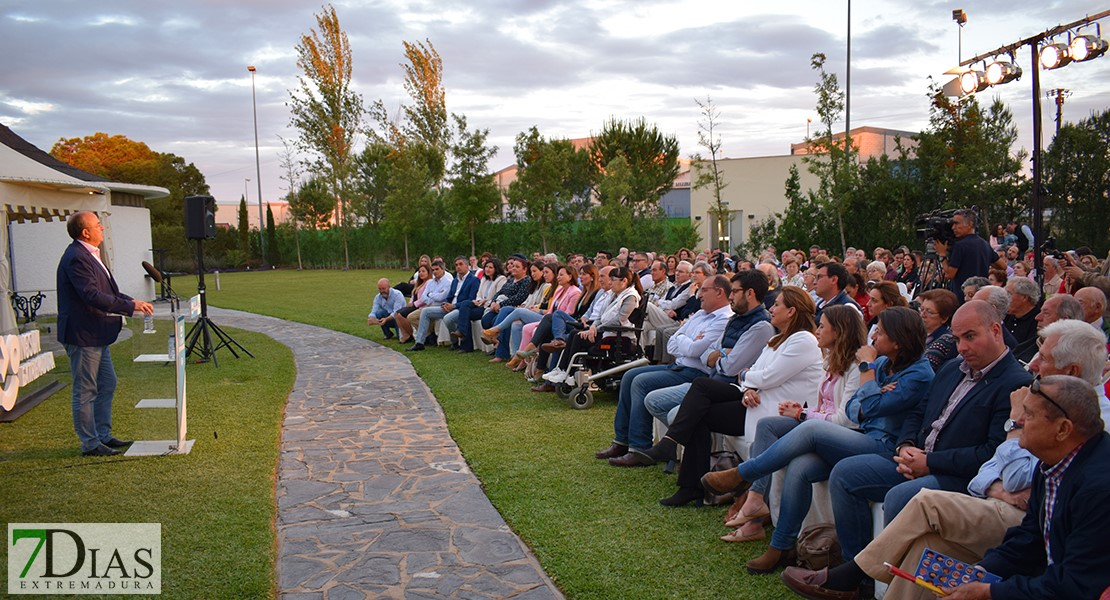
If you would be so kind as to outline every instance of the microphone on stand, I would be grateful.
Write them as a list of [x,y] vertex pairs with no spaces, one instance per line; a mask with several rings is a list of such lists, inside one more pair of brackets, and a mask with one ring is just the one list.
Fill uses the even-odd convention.
[[142,261],[141,265],[154,282],[159,284],[163,283],[163,277],[161,273],[150,263],[146,261]]
[[141,265],[154,282],[160,284],[164,285],[170,296],[170,303],[171,313],[175,313],[177,304],[177,296],[170,285],[168,281],[165,280],[161,272],[148,262],[142,260]]

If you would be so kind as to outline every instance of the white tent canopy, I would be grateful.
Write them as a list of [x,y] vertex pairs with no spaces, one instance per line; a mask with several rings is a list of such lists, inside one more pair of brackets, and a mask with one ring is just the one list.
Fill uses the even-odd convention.
[[[13,333],[18,329],[11,301],[11,247],[8,241],[8,224],[14,222],[63,220],[75,212],[91,211],[106,215],[111,205],[111,194],[113,190],[142,196],[149,199],[169,196],[168,190],[158,187],[113,183],[60,162],[23,139],[0,123],[0,209],[0,265],[0,333]],[[106,263],[111,264],[110,230],[106,230],[105,246],[108,250]]]

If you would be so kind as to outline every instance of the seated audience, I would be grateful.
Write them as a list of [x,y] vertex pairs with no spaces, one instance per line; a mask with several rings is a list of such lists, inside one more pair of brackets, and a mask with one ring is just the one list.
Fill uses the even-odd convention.
[[448,313],[443,317],[453,337],[458,338],[458,351],[466,353],[474,351],[471,331],[472,327],[472,322],[480,320],[485,312],[500,292],[506,281],[506,276],[502,273],[500,260],[491,256],[484,261],[478,288],[473,299],[468,301],[460,298],[455,310]]
[[[859,425],[860,431],[854,431],[839,424],[816,419],[799,424],[759,454],[732,470],[709,473],[702,478],[703,486],[717,493],[742,492],[755,481],[769,478],[776,470],[787,469],[779,516],[769,548],[762,556],[748,563],[748,571],[754,574],[767,573],[781,566],[793,548],[803,521],[810,508],[813,482],[826,481],[834,465],[847,458],[860,455],[886,457],[893,453],[902,421],[926,396],[933,374],[931,367],[921,356],[924,349],[924,331],[920,317],[907,307],[897,307],[881,312],[873,346],[861,346],[856,353],[861,385],[844,408],[846,417]],[[756,514],[769,512],[768,506],[752,506]],[[765,481],[760,487],[765,491],[770,483]]]
[[702,309],[690,317],[668,340],[668,351],[675,359],[674,364],[641,366],[627,371],[622,375],[616,414],[614,418],[614,441],[608,449],[596,453],[595,457],[608,459],[610,465],[620,467],[648,466],[656,462],[645,453],[651,448],[652,430],[652,419],[644,404],[644,398],[650,391],[692,381],[711,372],[702,357],[711,343],[720,338],[732,313],[729,301],[730,288],[728,279],[722,276],[715,276],[705,280],[702,286]]
[[762,418],[777,415],[780,402],[815,396],[822,378],[821,355],[814,333],[814,306],[807,293],[794,286],[788,286],[781,291],[771,311],[771,324],[781,332],[771,339],[751,368],[739,371],[736,383],[728,383],[705,377],[695,379],[684,398],[665,438],[649,452],[652,460],[673,458],[677,445],[685,446],[682,466],[678,480],[679,489],[673,497],[661,501],[666,505],[677,506],[700,499],[704,495],[700,479],[709,469],[710,433],[722,433],[754,440],[757,422]]
[[843,459],[833,469],[829,481],[837,532],[844,558],[849,561],[870,542],[873,528],[870,502],[882,502],[886,524],[890,522],[920,489],[963,490],[982,464],[988,460],[1005,435],[1001,427],[1009,414],[1009,393],[1028,383],[1030,378],[1002,341],[1002,327],[995,309],[985,302],[974,300],[960,307],[953,318],[952,327],[963,361],[948,361],[937,373],[927,398],[904,420],[894,456],[863,455]]
[[975,563],[1004,580],[998,584],[968,583],[949,591],[950,598],[1097,598],[1110,584],[1110,556],[1102,551],[1110,523],[1103,515],[1110,498],[1110,441],[1090,380],[1063,374],[1044,375],[1031,386],[1012,393],[1012,428],[1007,439],[967,487],[972,496],[924,489],[885,530],[854,559],[832,569],[813,571],[791,567],[783,573],[783,580],[792,590],[807,598],[852,598],[865,574],[890,583],[887,598],[934,598],[933,594],[907,581],[892,577],[883,563],[888,561],[912,572],[926,547],[961,560]]
[[424,349],[424,345],[433,321],[439,319],[443,319],[447,313],[452,312],[460,301],[474,299],[479,283],[477,276],[470,272],[468,259],[463,256],[457,256],[454,262],[455,274],[446,297],[440,305],[430,304],[421,311],[415,336],[415,344],[408,350],[413,351],[419,351]]
[[539,324],[546,316],[550,324],[550,316],[557,311],[565,314],[574,310],[582,291],[578,286],[578,272],[572,265],[558,266],[555,284],[555,290],[541,319],[523,326],[521,333],[521,339],[528,342],[515,353],[514,359],[523,362],[532,357],[537,352],[538,346],[532,342],[534,335]]

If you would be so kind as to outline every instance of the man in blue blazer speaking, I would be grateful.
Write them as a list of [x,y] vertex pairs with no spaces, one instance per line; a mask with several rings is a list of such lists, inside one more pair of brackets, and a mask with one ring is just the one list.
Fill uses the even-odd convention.
[[64,252],[57,270],[58,318],[58,339],[64,345],[71,364],[72,380],[72,410],[74,427],[81,444],[82,454],[86,456],[110,456],[132,443],[114,438],[111,432],[111,406],[116,384],[116,377],[109,350],[109,345],[115,342],[122,327],[122,315],[131,316],[137,311],[152,316],[154,307],[149,303],[134,299],[120,292],[117,283],[100,258],[100,245],[103,241],[103,225],[93,212],[80,212],[70,216],[66,228],[73,241]]

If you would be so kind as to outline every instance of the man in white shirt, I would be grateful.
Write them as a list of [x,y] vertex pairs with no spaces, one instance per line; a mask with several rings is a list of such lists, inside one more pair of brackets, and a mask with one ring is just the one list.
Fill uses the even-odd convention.
[[713,276],[702,284],[702,309],[690,317],[668,341],[668,352],[675,357],[674,363],[666,365],[651,365],[633,369],[623,374],[614,423],[615,440],[611,447],[595,454],[597,458],[608,459],[611,465],[621,467],[654,465],[654,460],[643,453],[652,447],[652,418],[644,404],[645,395],[653,390],[689,382],[698,377],[709,374],[711,370],[701,358],[710,344],[720,339],[728,320],[733,315],[729,300],[731,285],[725,276]]
[[[422,308],[414,338],[414,345],[408,349],[412,351],[423,351],[431,319],[440,319],[447,313],[441,307],[452,294],[455,281],[454,277],[446,272],[443,260],[435,260],[432,264],[432,279],[426,283],[424,294],[418,303]],[[467,266],[464,260],[462,267],[465,271]],[[428,313],[429,318],[425,319],[425,313]]]

